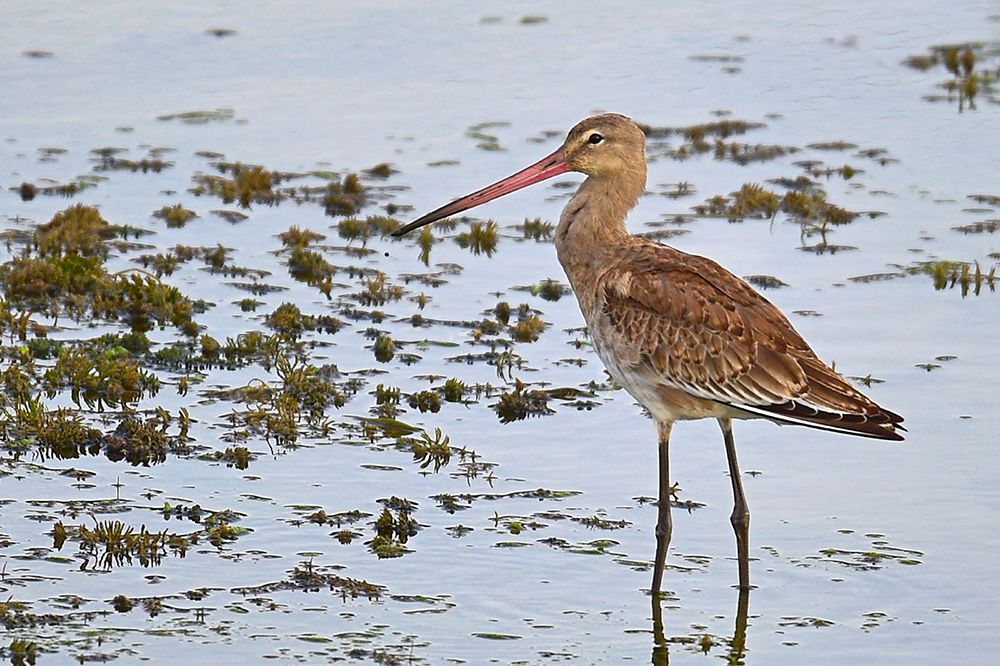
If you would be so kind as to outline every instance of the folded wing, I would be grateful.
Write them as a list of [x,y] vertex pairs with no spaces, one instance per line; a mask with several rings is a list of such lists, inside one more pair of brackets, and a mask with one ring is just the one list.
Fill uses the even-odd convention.
[[634,370],[654,374],[667,386],[765,418],[865,436],[899,440],[902,417],[879,406],[824,364],[776,307],[741,280],[711,260],[653,243],[632,244],[628,253],[601,275],[603,313],[622,341],[639,352],[635,361],[645,366]]

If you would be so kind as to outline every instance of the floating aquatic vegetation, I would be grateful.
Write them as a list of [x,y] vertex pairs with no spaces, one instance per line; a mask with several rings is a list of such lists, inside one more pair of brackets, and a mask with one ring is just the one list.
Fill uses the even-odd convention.
[[958,287],[963,298],[971,294],[978,296],[986,291],[995,292],[1000,279],[997,274],[997,264],[993,265],[987,273],[977,261],[963,262],[939,260],[933,261],[917,262],[908,266],[896,266],[897,270],[893,272],[880,273],[850,277],[850,281],[864,283],[888,280],[922,274],[931,276],[935,290],[951,289]]
[[498,418],[501,423],[509,423],[527,418],[531,416],[543,416],[555,413],[548,405],[549,395],[544,391],[529,389],[521,380],[517,379],[513,390],[502,392],[499,397],[499,401],[489,406],[497,413]]
[[694,185],[686,181],[682,181],[677,183],[667,183],[660,186],[664,188],[663,195],[671,199],[677,199],[692,195],[697,191]]
[[83,525],[68,528],[58,521],[54,528],[55,548],[60,549],[68,536],[79,544],[78,556],[82,561],[81,570],[93,569],[109,571],[116,567],[137,563],[144,567],[158,566],[165,555],[171,552],[181,558],[186,554],[189,542],[187,537],[166,531],[158,532],[149,532],[144,524],[137,530],[117,520],[99,521],[95,520],[93,528]]
[[135,160],[119,157],[115,154],[124,150],[116,149],[111,149],[97,149],[90,151],[96,155],[94,170],[98,172],[113,171],[123,171],[149,173],[149,172],[158,173],[174,166],[175,163],[155,157],[151,157]]
[[501,151],[506,150],[500,144],[497,136],[483,131],[485,130],[497,127],[507,127],[511,123],[504,121],[489,121],[470,126],[466,132],[466,136],[477,141],[476,147],[482,150],[491,151]]
[[716,137],[722,139],[737,135],[741,135],[751,130],[767,127],[763,123],[729,119],[683,127],[672,128],[668,127],[655,127],[640,123],[639,126],[649,139],[657,139],[676,135],[680,135],[693,144],[706,144],[705,151],[709,149],[706,141],[706,137]]
[[806,147],[814,150],[833,151],[843,151],[857,148],[857,145],[843,140],[837,141],[817,142],[806,145]]
[[803,166],[813,177],[817,177],[825,176],[828,180],[833,176],[839,176],[845,180],[850,180],[856,175],[864,171],[848,165],[844,165],[840,167],[830,167],[822,168],[816,160],[809,161],[797,162],[796,164]]
[[10,429],[7,436],[15,432],[20,436],[28,435],[33,430],[35,434],[35,445],[38,449],[42,459],[53,457],[61,459],[76,458],[95,447],[99,450],[102,432],[85,424],[82,416],[62,409],[53,411],[43,412],[33,418],[24,413],[20,414],[22,418],[19,423],[12,421],[9,417],[4,420],[5,429]]
[[726,142],[720,139],[715,142],[714,149],[714,155],[716,160],[729,160],[741,165],[745,165],[754,162],[770,161],[798,151],[797,147],[775,145],[751,144],[736,142]]
[[455,378],[450,378],[445,383],[443,387],[443,397],[448,402],[462,402],[468,389],[464,382]]
[[874,148],[872,149],[866,149],[858,151],[855,155],[858,157],[862,157],[870,159],[882,166],[886,166],[887,164],[900,162],[898,159],[887,156],[888,151],[883,148]]
[[386,501],[387,505],[380,516],[374,522],[375,537],[367,543],[371,552],[381,559],[396,558],[413,551],[406,546],[410,537],[415,536],[419,530],[419,525],[410,515],[416,507],[413,503],[393,497]]
[[[437,473],[450,462],[452,450],[449,437],[443,434],[440,429],[435,429],[434,437],[430,436],[425,430],[419,438],[400,438],[400,442],[404,442],[411,447],[414,461],[420,464],[421,469],[426,469],[433,466],[433,471]],[[462,452],[464,458],[465,451]]]
[[975,202],[993,207],[1000,207],[1000,196],[996,195],[978,194],[967,195],[967,198],[971,199]]
[[388,163],[380,163],[370,168],[362,170],[362,173],[369,178],[384,180],[395,174],[400,172],[394,168]]
[[133,465],[149,466],[163,462],[168,451],[182,451],[187,437],[188,420],[184,409],[178,415],[180,427],[179,435],[167,435],[167,428],[173,419],[162,408],[147,420],[128,413],[121,417],[113,431],[106,433],[89,425],[82,414],[61,408],[48,411],[37,396],[15,396],[4,400],[0,406],[0,440],[8,450],[17,453],[32,448],[41,459],[71,459],[86,455],[97,455],[103,451],[107,458],[114,462],[125,460]]
[[966,262],[950,262],[940,261],[925,265],[925,270],[931,274],[934,280],[934,286],[936,290],[959,287],[963,298],[971,293],[977,296],[982,293],[983,288],[988,288],[990,292],[995,292],[997,284],[997,265],[992,266],[987,274],[983,271],[978,261],[970,263]]
[[789,285],[783,281],[771,275],[751,275],[749,276],[744,276],[743,279],[761,289],[774,289],[788,287]]
[[953,231],[958,231],[964,234],[970,234],[993,233],[1000,231],[1000,219],[993,219],[984,221],[952,227]]
[[23,182],[15,191],[17,191],[22,201],[32,201],[35,197],[38,191],[37,187],[31,183]]
[[538,218],[531,220],[526,219],[522,224],[514,226],[522,232],[524,239],[529,239],[537,241],[546,241],[550,240],[554,231],[553,225]]
[[469,508],[473,502],[481,500],[496,501],[508,499],[562,500],[583,494],[579,491],[567,490],[554,490],[542,488],[537,489],[512,491],[504,493],[467,493],[455,494],[443,493],[429,497],[438,503],[438,507],[447,512],[452,513]]
[[107,241],[126,232],[123,228],[109,224],[94,207],[77,204],[55,214],[51,221],[39,226],[34,233],[33,241],[34,247],[40,257],[59,257],[71,255],[107,257],[110,248]]
[[409,395],[408,400],[409,407],[416,409],[422,413],[429,412],[435,413],[441,410],[441,397],[439,393],[432,391],[424,390]]
[[235,594],[247,596],[257,596],[284,590],[318,591],[325,588],[339,595],[343,599],[365,598],[369,600],[378,600],[386,591],[385,586],[370,583],[363,580],[345,577],[329,572],[342,569],[342,567],[319,567],[314,565],[311,559],[289,571],[287,580],[253,586],[237,587],[230,591]]
[[404,293],[403,286],[388,284],[385,274],[381,271],[376,271],[375,275],[364,278],[364,289],[359,293],[352,296],[364,306],[382,306],[390,302],[398,302]]
[[224,462],[227,467],[234,467],[239,470],[247,470],[250,462],[256,457],[245,447],[241,446],[231,446],[222,451],[216,451],[212,453],[201,456],[204,460]]
[[104,267],[104,259],[110,251],[109,239],[127,232],[125,228],[109,225],[94,208],[78,204],[56,214],[51,222],[39,227],[33,236],[31,249],[0,265],[0,288],[14,306],[32,312],[40,312],[54,318],[65,313],[79,319],[88,314],[108,320],[125,320],[136,332],[149,330],[154,326],[174,325],[192,334],[198,329],[192,320],[195,304],[173,287],[164,284],[152,276],[125,272],[109,274]]
[[289,274],[294,278],[311,286],[317,287],[329,299],[333,285],[332,279],[339,269],[329,262],[318,252],[299,246],[294,246],[288,260]]
[[818,183],[803,175],[794,178],[780,177],[781,178],[768,179],[767,182],[778,185],[790,190],[804,191],[817,186]]
[[152,374],[144,370],[137,361],[123,354],[106,354],[81,345],[63,346],[53,366],[43,373],[41,387],[50,399],[64,390],[68,390],[71,398],[77,406],[100,410],[105,408],[124,409],[134,405],[143,398],[155,396],[160,386],[159,380]]
[[928,54],[910,56],[903,61],[904,65],[919,71],[926,72],[941,65],[951,74],[951,78],[936,84],[946,91],[945,95],[925,94],[924,99],[931,101],[958,101],[958,109],[961,114],[965,109],[976,110],[976,99],[982,92],[990,102],[998,102],[996,84],[998,80],[997,70],[984,63],[990,59],[995,60],[998,54],[997,43],[971,42],[969,43],[933,46]]
[[745,58],[737,55],[723,54],[696,54],[688,56],[688,60],[699,62],[721,62],[725,63],[744,62]]
[[383,216],[369,216],[363,220],[353,217],[338,221],[338,235],[342,238],[349,241],[360,239],[365,243],[372,237],[383,237],[388,235],[400,226],[400,222],[392,218]]
[[143,254],[133,260],[146,268],[151,268],[156,276],[170,275],[182,264],[197,258],[203,262],[210,273],[222,275],[229,277],[253,277],[259,279],[270,275],[268,271],[237,266],[229,263],[230,259],[230,250],[220,244],[214,247],[194,247],[178,245],[164,253],[159,253],[155,255]]
[[165,121],[178,120],[187,124],[204,124],[210,122],[216,122],[232,120],[235,114],[233,108],[223,107],[213,110],[202,110],[168,114],[157,116],[157,120]]
[[376,360],[381,363],[386,363],[392,360],[395,356],[396,344],[390,335],[378,335],[375,340],[372,346]]
[[[193,178],[196,185],[189,191],[197,196],[205,194],[218,196],[226,204],[237,202],[244,208],[249,208],[252,203],[275,205],[285,198],[286,194],[273,188],[280,182],[280,176],[259,166],[236,163],[218,163],[217,167],[223,175],[218,176],[198,172]],[[225,177],[228,172],[232,177]]]
[[322,199],[326,214],[330,216],[347,216],[354,215],[356,211],[367,203],[368,199],[365,188],[356,174],[349,174],[341,180],[335,178],[330,180],[325,189]]
[[32,201],[37,195],[50,196],[58,196],[69,198],[85,190],[97,185],[104,177],[91,174],[79,177],[75,180],[65,183],[46,185],[36,185],[32,183],[24,182],[18,187],[10,187],[12,191],[17,192],[22,201]]
[[[852,249],[845,246],[835,248],[826,243],[825,236],[831,226],[843,225],[854,221],[862,213],[850,211],[827,201],[825,192],[818,189],[792,189],[780,195],[750,182],[728,197],[718,195],[710,199],[704,204],[692,207],[698,215],[723,216],[733,219],[742,219],[750,217],[770,218],[780,211],[802,226],[805,237],[820,235],[823,239],[820,245],[807,248],[818,252],[831,251],[837,249]],[[878,213],[868,213],[870,217]]]
[[331,315],[304,315],[296,305],[287,302],[281,304],[271,313],[265,317],[265,324],[279,334],[293,340],[297,339],[307,332],[319,332],[325,335],[331,335],[337,333],[345,324],[339,319]]
[[217,209],[214,209],[209,212],[218,217],[231,224],[237,224],[243,222],[250,217],[246,214],[238,211]]
[[285,248],[304,248],[314,243],[326,239],[324,235],[309,229],[301,229],[297,226],[292,225],[287,231],[277,235]]
[[112,436],[108,438],[105,448],[107,457],[114,462],[124,459],[133,465],[148,465],[162,463],[166,458],[168,440],[165,430],[166,425],[152,420],[142,420],[133,416],[128,416],[119,423]]
[[[629,521],[623,519],[615,520],[606,518],[601,515],[596,514],[591,516],[577,517],[570,517],[571,520],[591,529],[613,530],[622,529],[631,524]],[[607,545],[607,542],[602,542],[600,546],[602,551]]]
[[183,228],[189,220],[199,217],[195,212],[183,207],[183,205],[179,203],[172,206],[164,206],[158,210],[153,212],[152,216],[165,221],[167,228]]
[[484,223],[477,221],[471,223],[468,231],[461,232],[455,237],[455,241],[461,248],[468,248],[476,255],[484,254],[491,258],[496,250],[498,238],[496,224],[492,219]]
[[[854,282],[876,282],[895,279],[913,275],[928,275],[932,278],[935,290],[953,289],[958,286],[963,298],[969,295],[978,296],[986,291],[995,292],[1000,279],[997,275],[997,264],[992,265],[989,271],[984,270],[978,261],[940,261],[921,261],[905,266],[896,265],[897,271],[854,276],[848,279]],[[1000,255],[989,255],[993,259],[1000,259]]]
[[733,198],[726,211],[726,215],[739,218],[748,217],[754,217],[771,218],[779,211],[780,205],[778,198],[773,192],[766,190],[760,185],[749,183],[743,185],[740,190],[733,194]]
[[881,539],[875,539],[872,543],[872,548],[865,550],[855,550],[840,548],[828,548],[819,552],[821,557],[815,556],[807,559],[835,563],[854,570],[866,571],[882,569],[886,564],[893,562],[904,565],[920,565],[923,552],[890,546],[888,541]]
[[541,282],[528,286],[513,287],[517,291],[526,291],[530,293],[534,296],[538,296],[545,300],[554,302],[559,300],[564,296],[569,295],[573,293],[570,287],[552,279],[547,279]]
[[228,436],[231,441],[242,442],[257,433],[269,444],[285,448],[295,446],[301,437],[317,438],[327,436],[332,424],[326,412],[331,408],[341,408],[357,390],[357,381],[342,376],[335,365],[316,366],[308,362],[308,353],[301,343],[282,335],[265,336],[252,332],[227,341],[220,352],[223,357],[240,361],[254,359],[277,378],[277,382],[267,382],[257,379],[243,386],[228,389],[204,391],[207,397],[245,403],[245,410],[234,409],[226,416],[230,429]]
[[545,328],[545,322],[535,314],[531,312],[526,312],[523,314],[519,314],[518,320],[511,329],[512,340],[519,342],[532,342],[536,341]]

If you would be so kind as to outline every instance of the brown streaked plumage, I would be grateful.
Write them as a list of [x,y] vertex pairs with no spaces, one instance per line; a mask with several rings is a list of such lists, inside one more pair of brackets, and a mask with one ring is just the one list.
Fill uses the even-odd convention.
[[775,306],[740,279],[712,260],[629,235],[624,220],[643,193],[646,181],[645,136],[627,116],[606,114],[584,119],[571,130],[562,146],[543,160],[495,184],[439,208],[394,232],[396,236],[571,169],[588,175],[561,214],[555,241],[558,257],[572,285],[599,357],[612,375],[656,420],[659,443],[659,492],[656,553],[652,585],[655,618],[664,563],[671,532],[668,445],[672,424],[679,420],[717,418],[723,431],[735,503],[731,521],[736,532],[741,591],[749,590],[749,513],[740,476],[732,430],[732,419],[758,418],[880,439],[901,440],[902,417],[875,404],[832,369],[825,365]]

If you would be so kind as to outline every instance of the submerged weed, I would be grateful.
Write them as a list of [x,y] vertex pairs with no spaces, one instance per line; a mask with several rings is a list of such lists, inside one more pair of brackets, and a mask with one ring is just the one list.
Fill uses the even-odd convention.
[[946,100],[950,102],[957,99],[959,112],[976,109],[976,98],[982,93],[988,96],[989,101],[997,102],[996,88],[997,72],[988,66],[976,69],[986,58],[995,57],[997,53],[996,44],[972,43],[932,46],[929,54],[910,56],[903,61],[904,65],[920,71],[928,71],[941,64],[952,77],[939,83],[938,87],[946,91],[945,95],[925,95],[924,98],[930,101]]
[[933,277],[935,290],[959,287],[963,298],[971,293],[977,296],[982,293],[983,288],[988,288],[990,292],[995,292],[997,284],[997,265],[992,266],[988,273],[983,271],[978,261],[970,263],[964,262],[955,262],[939,261],[925,265],[925,270]]
[[[205,194],[217,196],[226,204],[237,202],[243,208],[249,208],[252,203],[275,205],[284,199],[286,195],[273,187],[280,181],[280,175],[267,170],[260,166],[246,165],[239,163],[220,163],[216,165],[223,175],[215,175],[199,173],[194,176],[195,186],[190,192],[198,196]],[[228,172],[232,177],[225,177]]]
[[109,274],[103,262],[110,249],[108,239],[126,232],[121,228],[109,225],[93,207],[75,205],[55,215],[52,221],[36,229],[31,248],[0,266],[0,288],[15,307],[32,312],[39,312],[54,318],[66,313],[78,320],[89,314],[102,319],[126,321],[134,331],[148,331],[155,325],[163,326],[169,324],[190,333],[194,324],[191,318],[196,305],[174,287],[164,284],[151,275],[124,272]]
[[317,591],[324,588],[338,594],[345,600],[363,597],[372,600],[378,600],[385,590],[384,586],[373,584],[363,580],[348,578],[332,573],[325,572],[323,568],[317,567],[309,560],[291,570],[287,580],[251,587],[240,587],[233,590],[235,594],[255,596],[285,590]]
[[693,207],[698,215],[723,216],[735,220],[756,217],[768,219],[773,217],[780,211],[802,226],[805,234],[825,233],[829,227],[851,223],[861,214],[849,211],[827,201],[825,192],[811,187],[800,188],[794,187],[781,196],[756,184],[749,183],[728,197],[718,195],[710,199],[704,204]]
[[413,552],[406,547],[409,538],[417,534],[420,525],[409,515],[414,507],[409,503],[402,505],[385,507],[381,515],[374,522],[375,537],[367,543],[371,552],[381,559],[401,557],[404,553]]
[[365,289],[355,296],[362,306],[383,306],[390,302],[395,302],[400,300],[404,291],[403,287],[398,285],[393,285],[387,282],[385,274],[378,270],[375,275],[365,278]]
[[455,378],[450,378],[445,383],[443,389],[443,396],[446,402],[461,402],[468,389],[463,382]]
[[524,223],[517,226],[523,233],[523,238],[538,241],[545,241],[549,240],[554,232],[554,228],[551,223],[542,221],[540,217],[533,220],[525,219]]
[[376,360],[381,363],[386,363],[392,360],[395,355],[396,344],[390,336],[386,335],[378,335],[373,345],[373,349]]
[[434,437],[430,436],[426,431],[422,432],[420,438],[400,438],[409,440],[412,450],[414,461],[419,463],[422,470],[432,466],[435,473],[439,472],[442,467],[448,465],[451,455],[450,438],[439,429],[435,429]]
[[348,174],[342,181],[338,179],[332,179],[328,184],[323,195],[323,203],[327,216],[350,216],[355,214],[357,210],[367,203],[368,197],[366,193],[366,189],[356,174]]
[[515,386],[513,391],[504,391],[499,397],[499,401],[490,405],[496,413],[501,423],[509,423],[527,418],[531,416],[545,416],[555,412],[548,405],[548,394],[543,391],[535,390],[528,390],[523,382],[515,379]]
[[185,226],[188,221],[199,216],[195,212],[184,208],[180,203],[173,206],[164,206],[158,210],[152,213],[153,217],[164,220],[168,228],[180,228]]
[[326,261],[322,255],[315,251],[306,249],[300,246],[295,246],[290,255],[288,261],[289,272],[292,277],[311,286],[317,287],[325,295],[330,298],[333,284],[331,279],[337,272],[337,267]]
[[148,531],[145,525],[141,525],[138,532],[120,521],[96,521],[92,529],[83,524],[76,530],[79,543],[79,556],[83,561],[81,568],[85,570],[89,568],[109,571],[118,566],[130,565],[137,560],[142,567],[158,566],[170,548],[178,556],[184,557],[189,541],[181,535],[171,534],[166,531],[156,533]]
[[401,225],[398,221],[390,217],[380,216],[369,216],[363,220],[355,217],[350,217],[338,222],[338,235],[345,240],[351,241],[360,239],[365,243],[373,236],[387,236]]
[[265,324],[279,334],[287,337],[291,340],[296,340],[305,333],[314,331],[327,335],[336,334],[345,324],[339,319],[331,315],[304,315],[297,306],[291,303],[283,303],[265,318]]
[[455,241],[461,248],[469,248],[476,255],[484,254],[490,258],[496,250],[498,238],[497,233],[497,225],[492,219],[484,224],[480,222],[472,222],[468,231],[462,232],[455,237]]
[[302,229],[293,225],[288,230],[278,235],[284,247],[293,249],[298,248],[303,248],[315,242],[324,240],[326,236],[308,229]]
[[49,399],[62,391],[69,391],[70,397],[77,406],[100,410],[107,408],[116,409],[128,409],[144,398],[155,396],[161,384],[155,376],[142,368],[139,363],[123,354],[115,353],[97,353],[83,346],[62,347],[54,365],[42,375],[41,387]]
[[202,124],[210,122],[227,121],[234,118],[234,113],[233,109],[226,107],[222,107],[212,110],[201,110],[162,115],[157,116],[157,120],[165,121],[178,120],[184,123],[191,124]]

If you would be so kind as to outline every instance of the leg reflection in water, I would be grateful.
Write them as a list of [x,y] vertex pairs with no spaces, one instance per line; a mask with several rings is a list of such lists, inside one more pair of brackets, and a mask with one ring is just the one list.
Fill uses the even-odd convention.
[[[734,632],[732,639],[727,641],[730,646],[726,656],[728,666],[742,666],[745,662],[746,632],[750,589],[740,588],[736,612]],[[663,629],[661,602],[659,595],[655,595],[652,602],[653,622],[653,636],[652,665],[657,666],[667,666],[669,662],[669,650],[668,643],[672,640],[665,637]]]

